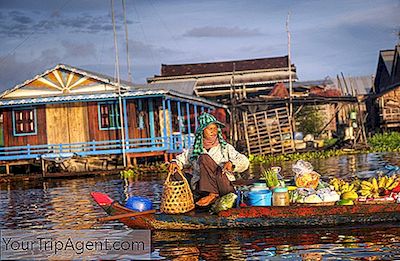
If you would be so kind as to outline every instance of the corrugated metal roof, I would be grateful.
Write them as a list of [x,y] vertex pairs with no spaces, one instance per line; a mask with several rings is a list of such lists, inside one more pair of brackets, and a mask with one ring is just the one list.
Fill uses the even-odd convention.
[[172,90],[178,92],[189,95],[193,95],[194,89],[196,85],[196,80],[186,80],[182,81],[171,81],[159,82],[148,84],[147,83],[146,87],[156,89]]
[[[335,83],[336,88],[340,89],[344,95],[365,95],[370,93],[372,89],[374,82],[374,78],[371,74],[366,76],[352,76],[344,77],[345,79],[344,81],[342,77],[339,77],[339,80],[336,78],[333,79],[334,85]],[[346,87],[346,83],[347,85],[347,90]]]
[[321,80],[317,80],[303,81],[294,82],[293,85],[294,88],[301,87],[305,88],[310,87],[318,86],[321,87],[336,87],[334,83],[330,77],[328,77],[326,78]]

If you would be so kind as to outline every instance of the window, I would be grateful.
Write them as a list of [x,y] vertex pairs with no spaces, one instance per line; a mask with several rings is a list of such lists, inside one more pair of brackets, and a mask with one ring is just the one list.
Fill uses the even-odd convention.
[[37,133],[36,130],[36,110],[32,108],[28,109],[23,109],[13,110],[13,122],[14,134],[15,136],[34,135]]
[[119,111],[118,104],[115,102],[111,102],[109,103],[100,103],[99,106],[99,125],[101,130],[108,129],[116,129],[121,128]]

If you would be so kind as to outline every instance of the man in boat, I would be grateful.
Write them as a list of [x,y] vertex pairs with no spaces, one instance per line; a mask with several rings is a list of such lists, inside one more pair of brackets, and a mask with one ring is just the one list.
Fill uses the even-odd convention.
[[219,197],[235,191],[231,182],[235,180],[234,172],[242,173],[249,168],[249,161],[247,157],[239,152],[230,144],[224,140],[221,129],[225,126],[212,115],[207,113],[203,113],[198,117],[199,125],[196,131],[194,145],[188,150],[186,150],[172,161],[169,167],[169,171],[174,172],[178,169],[181,170],[187,167],[193,167],[191,182],[192,189],[202,198],[195,203],[200,206],[207,206],[214,202]]

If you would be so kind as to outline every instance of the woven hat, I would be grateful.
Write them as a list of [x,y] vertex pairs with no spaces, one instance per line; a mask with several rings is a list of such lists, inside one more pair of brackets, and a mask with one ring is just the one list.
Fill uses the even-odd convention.
[[219,128],[224,128],[225,126],[224,124],[220,122],[212,115],[208,113],[203,113],[198,117],[199,125],[197,130],[195,131],[198,132],[203,132],[205,128],[211,124],[217,124]]

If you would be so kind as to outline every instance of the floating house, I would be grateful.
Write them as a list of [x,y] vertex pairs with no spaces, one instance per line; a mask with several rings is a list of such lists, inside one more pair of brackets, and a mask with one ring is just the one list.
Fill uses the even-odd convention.
[[386,130],[400,130],[400,45],[396,45],[393,50],[380,50],[375,80],[371,96],[367,103],[369,114],[368,120],[369,126],[372,131]]
[[[64,171],[89,171],[95,168],[110,169],[110,163],[121,164],[121,159],[129,165],[138,157],[163,156],[166,161],[170,155],[180,152],[192,144],[195,130],[197,126],[197,116],[204,111],[211,112],[217,109],[224,110],[224,106],[214,102],[166,88],[162,86],[136,85],[122,81],[118,83],[114,78],[66,65],[61,64],[1,94],[0,100],[1,124],[0,128],[3,134],[0,138],[3,145],[0,149],[0,164],[6,167],[7,172],[10,172],[10,166],[42,162],[43,172],[48,171],[45,163],[49,161],[60,163]],[[175,83],[175,88],[179,89],[180,83]],[[182,89],[186,83],[181,83]]]
[[[237,98],[255,96],[268,93],[274,86],[277,82],[289,82],[289,75],[288,56],[275,57],[241,60],[223,61],[204,63],[161,65],[161,74],[147,79],[148,83],[158,83],[174,81],[195,81],[193,92],[196,96],[205,97],[211,100],[219,101],[226,104],[231,102],[232,96],[236,96]],[[296,69],[293,64],[291,68],[292,80],[296,79]]]

